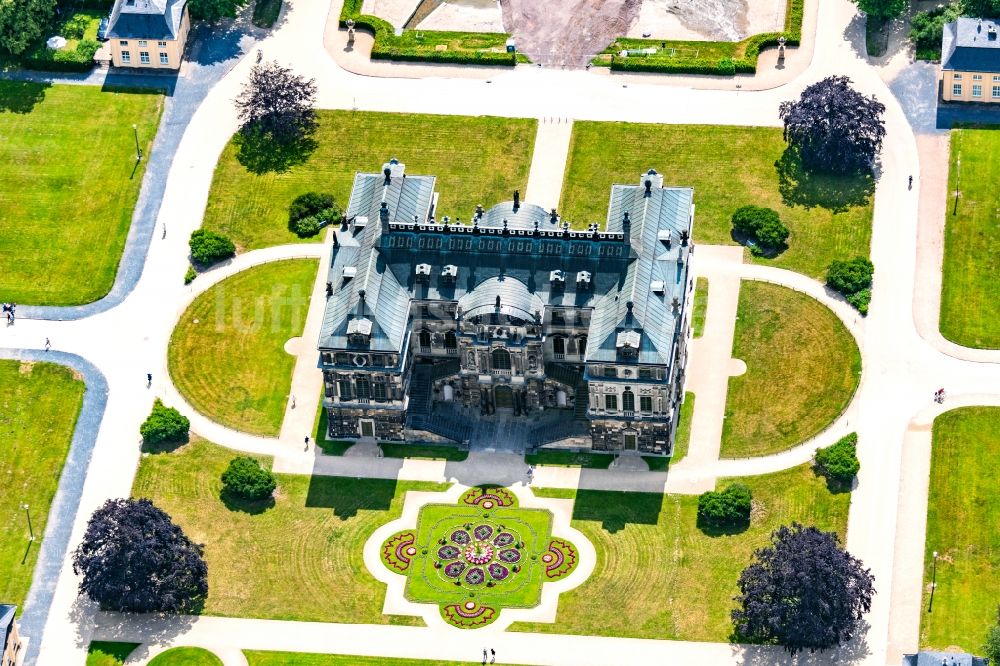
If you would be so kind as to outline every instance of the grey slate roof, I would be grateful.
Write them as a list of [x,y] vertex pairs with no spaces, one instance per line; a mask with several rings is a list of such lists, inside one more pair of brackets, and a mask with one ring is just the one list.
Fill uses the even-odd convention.
[[928,651],[923,651],[913,655],[904,655],[903,662],[903,666],[985,666],[986,662],[983,658],[976,657],[970,654],[964,653],[948,653]]
[[0,656],[3,653],[10,635],[14,621],[17,607],[9,604],[0,604],[0,636],[2,636],[2,641],[0,641]]
[[108,38],[119,39],[175,40],[178,36],[187,0],[116,0],[112,10],[109,25]]
[[[571,232],[539,206],[504,202],[484,211],[480,219],[461,225],[431,224],[435,194],[433,177],[404,176],[403,165],[389,162],[390,176],[357,173],[347,212],[348,219],[368,218],[364,228],[340,233],[329,276],[334,292],[328,301],[319,343],[321,349],[351,349],[346,334],[350,319],[366,316],[375,320],[370,350],[401,351],[409,333],[409,300],[414,299],[458,302],[465,317],[493,311],[499,295],[502,311],[528,320],[549,305],[593,309],[586,360],[615,361],[617,333],[627,330],[640,333],[639,362],[669,365],[686,293],[687,269],[680,256],[691,248],[681,247],[680,234],[690,232],[693,210],[691,189],[661,187],[663,178],[653,173],[641,177],[639,184],[613,186],[606,231]],[[380,216],[383,201],[386,205],[390,232],[382,235]],[[430,264],[430,279],[417,280],[416,266]],[[673,234],[670,251],[660,239],[662,231]],[[663,281],[664,293],[652,293],[651,282]],[[344,279],[345,266],[357,267],[356,277]],[[552,283],[552,271],[562,271],[565,282]],[[590,273],[590,283],[577,283],[578,273]],[[455,266],[455,276],[443,275],[445,266]],[[642,181],[648,179],[653,182],[648,197]],[[623,221],[626,211],[630,218],[627,237]],[[358,293],[365,290],[363,312]]]
[[1000,23],[992,20],[962,17],[944,26],[942,42],[942,70],[962,71],[1000,73]]

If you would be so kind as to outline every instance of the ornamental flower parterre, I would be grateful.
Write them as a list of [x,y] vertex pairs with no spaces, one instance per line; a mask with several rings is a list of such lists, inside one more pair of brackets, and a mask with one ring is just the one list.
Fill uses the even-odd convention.
[[480,565],[488,563],[493,559],[494,549],[489,543],[481,541],[477,541],[467,546],[463,554],[465,559],[470,563]]

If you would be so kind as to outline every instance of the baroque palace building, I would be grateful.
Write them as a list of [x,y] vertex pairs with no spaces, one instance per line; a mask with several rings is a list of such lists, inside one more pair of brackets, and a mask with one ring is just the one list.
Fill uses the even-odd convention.
[[566,446],[612,452],[631,450],[670,456],[683,394],[693,284],[688,272],[694,207],[690,188],[663,187],[663,178],[651,169],[632,185],[613,185],[605,230],[592,223],[587,230],[573,230],[557,213],[514,199],[487,209],[479,205],[469,221],[436,216],[435,177],[407,175],[402,164],[392,159],[379,174],[356,173],[345,223],[336,235],[327,287],[327,302],[318,346],[324,379],[329,438],[429,442],[474,440],[479,422],[519,421],[523,447]]

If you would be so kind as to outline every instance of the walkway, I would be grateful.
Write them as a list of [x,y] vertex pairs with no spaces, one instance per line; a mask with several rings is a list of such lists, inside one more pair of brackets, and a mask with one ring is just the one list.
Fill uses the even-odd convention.
[[567,159],[569,154],[573,123],[569,118],[542,117],[539,121],[525,198],[526,201],[546,209],[558,209],[565,171],[568,165]]

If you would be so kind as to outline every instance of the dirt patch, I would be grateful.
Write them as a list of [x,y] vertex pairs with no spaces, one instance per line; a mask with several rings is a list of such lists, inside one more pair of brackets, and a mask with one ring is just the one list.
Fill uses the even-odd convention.
[[33,370],[34,362],[21,362],[19,366],[19,374],[24,375],[31,374]]
[[551,0],[545,3],[534,0],[501,0],[504,25],[516,41],[518,51],[527,55],[531,60],[544,66],[583,67],[617,37],[625,34],[638,15],[642,0]]

